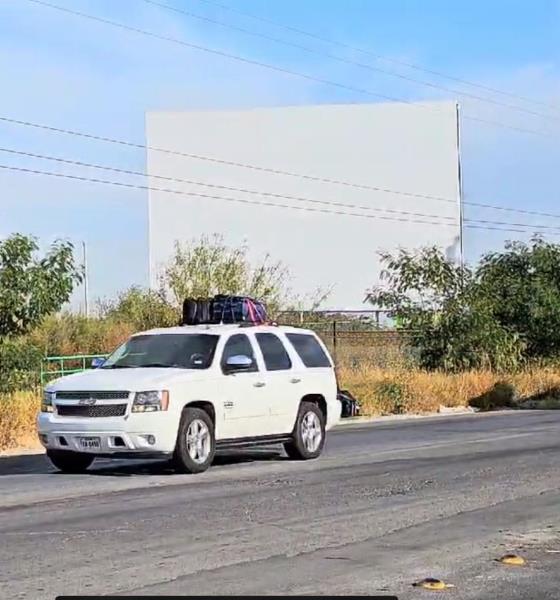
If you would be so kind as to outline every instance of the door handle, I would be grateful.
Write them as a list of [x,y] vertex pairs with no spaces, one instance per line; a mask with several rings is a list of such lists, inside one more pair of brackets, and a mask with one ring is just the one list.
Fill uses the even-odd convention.
[[258,388],[264,387],[267,384],[263,382],[255,382],[253,385]]
[[289,381],[293,384],[296,384],[301,382],[301,379],[299,378],[293,378]]

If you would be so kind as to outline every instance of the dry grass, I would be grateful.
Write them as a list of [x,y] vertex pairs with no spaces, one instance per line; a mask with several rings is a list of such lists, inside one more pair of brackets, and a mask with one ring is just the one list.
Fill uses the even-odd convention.
[[560,371],[553,368],[545,368],[533,369],[510,375],[498,374],[488,371],[476,371],[453,374],[437,372],[428,372],[415,369],[382,369],[364,366],[359,368],[341,367],[338,371],[341,388],[350,390],[361,402],[363,415],[377,415],[401,413],[422,413],[437,412],[441,406],[454,407],[478,406],[484,409],[490,409],[506,406],[557,408],[560,404]]
[[[427,413],[436,412],[442,407],[464,407],[470,404],[477,404],[484,409],[498,408],[507,404],[530,408],[560,408],[560,370],[552,367],[529,369],[523,372],[507,375],[484,371],[477,371],[452,374],[437,372],[429,372],[398,366],[387,368],[367,366],[354,367],[341,365],[337,370],[341,388],[350,390],[360,401],[363,415],[375,415],[407,413]],[[37,444],[35,420],[39,405],[39,392],[20,392],[0,395],[0,450],[18,447],[33,447]]]
[[40,405],[40,396],[38,391],[23,391],[6,394],[0,394],[0,451],[18,447],[33,447],[37,446],[37,438],[35,421]]

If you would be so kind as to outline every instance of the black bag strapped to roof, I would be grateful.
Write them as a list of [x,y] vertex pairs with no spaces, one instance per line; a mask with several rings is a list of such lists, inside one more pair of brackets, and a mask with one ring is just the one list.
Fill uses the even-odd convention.
[[360,406],[357,400],[349,391],[345,390],[339,390],[337,394],[337,399],[341,402],[342,406],[341,417],[344,418],[358,416],[360,413]]
[[196,302],[197,302],[197,316],[196,316],[198,324],[205,324],[210,322],[212,318],[213,306],[213,301],[210,299],[199,298]]
[[267,311],[263,303],[247,296],[238,296],[216,295],[213,300],[213,315],[212,320],[216,323],[240,323],[261,324],[268,321]]
[[183,303],[182,320],[181,325],[194,325],[212,323],[212,300],[203,298],[194,299],[192,298],[186,298]]
[[192,325],[196,324],[197,310],[197,300],[190,298],[186,298],[183,303],[182,316],[182,325]]
[[262,324],[268,322],[267,311],[263,303],[247,296],[216,295],[213,299],[200,299],[186,298],[183,303],[182,325],[215,324],[226,323]]

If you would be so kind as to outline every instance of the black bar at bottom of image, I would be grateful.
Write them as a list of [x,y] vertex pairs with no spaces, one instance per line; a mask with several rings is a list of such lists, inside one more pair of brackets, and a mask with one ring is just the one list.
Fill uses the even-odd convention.
[[[225,594],[221,596],[186,595],[152,596],[141,595],[143,596],[89,596],[85,595],[75,596],[58,596],[55,600],[120,600],[124,599],[133,600],[181,600],[185,598],[195,599],[202,599],[226,597],[247,598],[254,598],[255,596],[240,595],[238,596],[230,596]],[[363,595],[359,596],[349,595],[342,595],[341,598],[349,598],[353,599],[364,598],[368,598],[371,600],[398,600],[397,596],[377,595]],[[277,595],[273,596],[266,596],[267,600],[317,598],[333,598],[333,596],[316,596],[312,595],[298,596],[284,596]]]

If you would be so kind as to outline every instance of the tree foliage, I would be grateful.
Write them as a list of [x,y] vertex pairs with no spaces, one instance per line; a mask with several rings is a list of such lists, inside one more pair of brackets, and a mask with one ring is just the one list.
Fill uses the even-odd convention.
[[525,355],[529,358],[555,358],[560,356],[560,245],[543,241],[539,238],[535,238],[528,244],[513,242],[506,244],[504,251],[489,253],[483,257],[477,270],[477,280],[481,295],[487,299],[494,317],[502,327],[517,333],[525,344]]
[[164,271],[161,282],[163,287],[171,291],[174,301],[179,306],[186,297],[210,297],[217,294],[248,295],[264,301],[273,314],[281,306],[286,303],[290,274],[287,268],[279,261],[272,261],[267,254],[258,264],[250,264],[247,246],[236,248],[228,247],[221,236],[216,235],[211,237],[203,236],[199,239],[186,244],[176,243],[175,252]]
[[22,334],[38,324],[47,315],[57,311],[69,300],[75,284],[82,280],[82,271],[75,264],[72,244],[67,241],[58,241],[53,244],[43,257],[38,257],[39,246],[35,238],[19,234],[15,234],[0,242],[0,337]]
[[486,295],[480,281],[479,269],[473,270],[449,262],[441,251],[433,246],[414,252],[402,250],[395,256],[386,253],[381,256],[386,269],[381,273],[384,285],[374,288],[368,295],[370,301],[379,308],[388,309],[400,327],[409,330],[421,364],[425,368],[433,369],[460,370],[476,368],[510,369],[518,366],[523,356],[524,344],[519,332],[498,320],[491,296]]
[[169,302],[162,291],[151,290],[133,286],[118,295],[116,301],[105,302],[100,305],[101,316],[114,321],[129,323],[135,331],[147,330],[151,328],[173,326],[179,324],[180,314],[178,309]]

